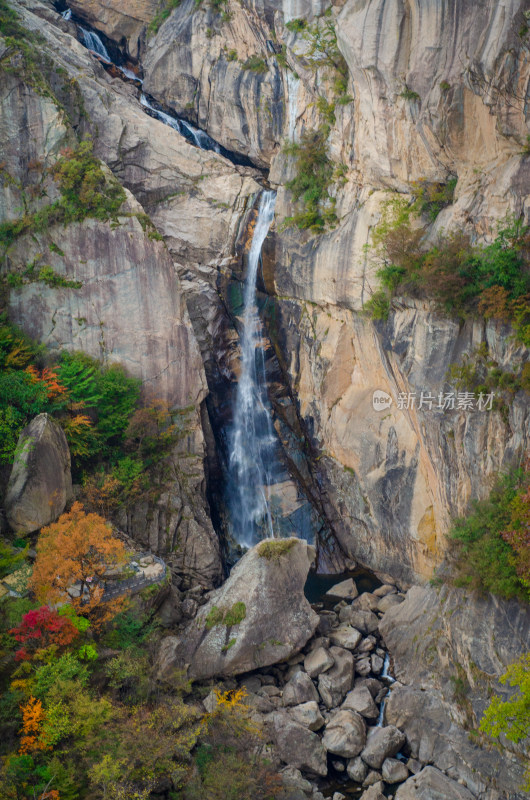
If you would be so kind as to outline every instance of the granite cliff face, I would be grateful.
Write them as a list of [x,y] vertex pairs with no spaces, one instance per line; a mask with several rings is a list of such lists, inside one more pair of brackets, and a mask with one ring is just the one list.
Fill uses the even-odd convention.
[[[463,591],[414,587],[405,596],[399,591],[412,582],[424,583],[445,558],[450,519],[487,493],[494,473],[520,461],[530,445],[528,395],[518,389],[492,410],[438,407],[438,397],[452,390],[447,371],[482,349],[506,372],[519,372],[529,355],[507,324],[475,317],[451,318],[426,299],[395,297],[386,320],[373,321],[362,310],[379,285],[373,235],[389,200],[412,197],[417,185],[454,185],[454,193],[426,227],[425,241],[434,244],[443,232],[463,228],[474,242],[490,242],[507,214],[530,220],[528,135],[529,19],[522,0],[484,0],[479,8],[468,0],[340,0],[332,5],[301,0],[169,4],[138,0],[71,0],[72,20],[63,19],[49,0],[11,0],[24,25],[37,34],[38,69],[12,41],[0,38],[1,221],[28,220],[60,196],[50,168],[88,135],[108,182],[123,189],[124,203],[113,217],[28,229],[5,244],[1,276],[14,275],[1,301],[13,321],[51,349],[82,350],[107,363],[119,362],[142,382],[144,400],[165,400],[182,421],[182,438],[163,464],[149,501],[130,505],[115,522],[137,542],[163,555],[177,577],[167,624],[183,619],[188,651],[171,635],[160,652],[168,667],[190,665],[194,677],[230,676],[304,652],[253,680],[255,709],[267,714],[286,764],[323,776],[329,768],[320,735],[335,758],[348,758],[349,777],[374,767],[375,739],[399,735],[386,754],[392,762],[406,736],[411,776],[396,796],[417,797],[432,790],[488,800],[520,796],[521,769],[469,743],[463,725],[475,725],[502,671],[527,647],[528,615],[491,598],[469,600]],[[333,572],[363,564],[377,571],[385,584],[314,618],[301,594],[313,550],[300,542],[296,567],[263,565],[251,550],[220,589],[203,597],[224,578],[219,534],[227,533],[225,485],[229,428],[240,367],[242,296],[260,191],[265,187],[277,190],[275,220],[264,246],[255,299],[265,326],[263,353],[281,466],[274,496],[280,532],[313,534],[318,567]],[[300,208],[287,186],[296,174],[296,152],[284,143],[301,143],[317,131],[332,161],[324,207],[334,222],[318,233],[283,223]],[[80,23],[100,31],[116,65],[104,64],[81,44]],[[384,704],[389,653],[399,679],[387,703],[383,729],[373,725]],[[360,741],[346,751],[336,748],[341,726],[356,728]],[[337,711],[346,694],[358,690],[367,721],[357,720],[357,705]],[[460,707],[450,692],[455,676],[469,687],[468,702]],[[181,120],[213,136],[205,151]],[[277,614],[286,630],[281,642],[270,625]],[[493,763],[505,785],[495,787],[487,773]],[[45,283],[36,276],[45,265],[55,278]],[[248,619],[239,613],[252,586]],[[250,585],[243,569],[254,564]],[[298,773],[310,797],[314,788]],[[283,706],[297,706],[293,720]],[[365,742],[366,726],[378,729]]]
[[[430,574],[445,552],[444,535],[452,515],[464,512],[470,499],[487,492],[488,477],[519,458],[528,445],[527,406],[524,393],[514,397],[507,414],[397,408],[398,393],[438,394],[449,388],[445,379],[449,366],[484,343],[502,368],[509,369],[528,356],[526,351],[512,342],[506,326],[451,320],[426,303],[404,300],[392,310],[388,322],[374,324],[358,314],[377,286],[376,262],[364,249],[389,197],[408,194],[414,181],[441,182],[457,177],[453,202],[438,215],[428,234],[433,242],[441,231],[461,227],[487,242],[506,213],[527,215],[529,160],[522,152],[527,130],[528,45],[519,32],[524,22],[522,3],[485,5],[479,19],[470,4],[347,3],[333,9],[339,47],[348,67],[348,102],[336,103],[328,141],[332,157],[347,166],[345,184],[336,190],[338,227],[318,237],[278,228],[264,265],[263,290],[269,295],[265,315],[284,383],[289,387],[295,410],[280,393],[274,406],[287,453],[292,430],[303,431],[319,460],[311,462],[310,493],[324,513],[345,555],[409,579]],[[292,212],[291,195],[282,187],[293,174],[293,164],[280,149],[284,138],[294,140],[323,122],[317,109],[319,96],[329,97],[333,69],[311,55],[311,41],[284,26],[294,16],[315,17],[322,9],[268,6],[245,10],[245,36],[239,5],[227,3],[225,22],[206,9],[197,14],[183,3],[147,45],[144,63],[146,87],[172,108],[204,127],[214,138],[270,168],[270,181],[278,186],[277,223]],[[283,100],[264,123],[261,110],[270,102],[270,86],[276,86],[280,63]],[[387,413],[375,413],[371,396],[377,388],[391,394],[394,403]],[[237,93],[252,97],[258,85],[263,100],[251,115]],[[253,75],[247,67],[250,51],[260,60]],[[215,96],[232,100],[221,115]]]
[[[527,216],[530,160],[523,150],[528,126],[528,41],[523,4],[485,2],[479,16],[471,3],[349,2],[335,4],[328,13],[338,36],[319,51],[310,27],[325,9],[320,4],[224,3],[222,10],[189,0],[148,27],[156,13],[150,0],[139,0],[125,11],[113,0],[74,0],[73,13],[98,29],[126,56],[141,61],[145,91],[156,101],[209,133],[222,146],[269,172],[270,184],[278,189],[275,228],[266,247],[259,290],[270,341],[267,362],[276,425],[291,479],[284,484],[283,513],[296,525],[307,519],[331,541],[335,567],[355,559],[408,581],[428,577],[445,556],[445,535],[451,516],[464,511],[471,498],[486,494],[491,474],[519,459],[528,446],[528,412],[525,393],[517,393],[502,413],[428,408],[398,408],[399,393],[443,393],[449,367],[484,343],[501,368],[515,368],[529,356],[502,323],[450,319],[425,301],[402,298],[392,306],[388,321],[373,322],[359,312],[378,286],[377,263],[366,246],[388,198],[409,196],[413,182],[456,182],[453,200],[428,228],[431,242],[442,231],[462,226],[476,240],[489,241],[506,213]],[[191,145],[183,136],[144,112],[137,87],[104,70],[75,39],[76,29],[36,0],[24,0],[26,24],[42,30],[55,63],[77,82],[78,99],[66,123],[51,101],[14,76],[5,91],[4,131],[10,171],[25,119],[31,119],[37,135],[23,141],[24,164],[36,158],[49,165],[74,132],[93,134],[95,151],[129,193],[119,227],[89,220],[60,232],[64,257],[45,254],[53,269],[83,283],[79,290],[25,286],[10,293],[11,314],[32,334],[53,345],[79,348],[121,361],[144,381],[145,392],[198,408],[206,396],[214,437],[206,414],[196,415],[189,447],[201,461],[207,436],[211,485],[222,475],[218,450],[238,369],[237,326],[248,228],[263,173]],[[282,226],[282,220],[293,212],[292,194],[284,188],[296,168],[281,146],[322,125],[328,122],[327,147],[342,176],[329,189],[336,202],[337,226],[319,235]],[[10,264],[31,261],[47,243],[23,236],[9,253]],[[167,503],[150,518],[148,540],[173,539],[174,520],[166,526]],[[14,182],[4,185],[4,217],[10,217],[21,201]],[[135,214],[148,212],[164,242],[146,236]],[[373,391],[387,392],[394,402],[383,413],[373,410]],[[308,21],[305,32],[287,22],[301,16]],[[342,71],[341,95],[337,93],[335,61]],[[301,501],[312,511],[297,516]]]

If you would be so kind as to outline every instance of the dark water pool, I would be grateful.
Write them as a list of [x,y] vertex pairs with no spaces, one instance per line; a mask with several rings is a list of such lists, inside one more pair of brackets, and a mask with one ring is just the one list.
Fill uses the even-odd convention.
[[335,585],[349,578],[353,578],[360,594],[367,591],[371,592],[382,585],[381,581],[371,572],[364,569],[360,568],[355,570],[333,575],[324,575],[314,572],[310,572],[307,578],[304,590],[305,595],[308,601],[313,604],[321,602],[332,607],[338,602],[335,600],[325,597],[326,592]]

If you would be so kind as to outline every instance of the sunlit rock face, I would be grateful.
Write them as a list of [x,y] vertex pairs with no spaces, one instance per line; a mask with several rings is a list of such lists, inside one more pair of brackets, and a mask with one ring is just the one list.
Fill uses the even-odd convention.
[[[323,124],[316,100],[332,91],[325,69],[312,66],[306,39],[284,23],[300,16],[312,22],[323,9],[319,3],[227,3],[225,19],[206,4],[183,3],[149,35],[144,31],[155,13],[148,2],[134,4],[125,12],[110,1],[77,2],[75,12],[118,44],[121,29],[130,54],[138,43],[148,93],[206,131],[224,146],[269,172],[270,183],[277,189],[276,222],[265,244],[258,293],[270,342],[270,384],[275,420],[289,467],[316,512],[297,517],[301,525],[310,517],[336,536],[335,566],[352,558],[410,580],[429,577],[446,552],[445,535],[453,515],[465,511],[470,498],[486,495],[493,474],[520,458],[528,445],[528,412],[524,393],[516,394],[502,412],[436,408],[448,368],[485,342],[500,367],[514,371],[528,356],[501,323],[450,319],[426,302],[400,298],[385,322],[373,323],[360,312],[379,283],[369,244],[390,191],[407,197],[413,181],[457,181],[454,199],[426,230],[432,243],[441,231],[462,227],[476,240],[490,242],[506,213],[527,216],[530,161],[524,154],[529,109],[524,100],[528,79],[523,2],[486,3],[479,16],[471,2],[393,4],[347,0],[331,11],[347,70],[349,101],[337,105],[327,141],[331,159],[345,165],[344,182],[336,184],[338,226],[317,236],[281,225],[294,208],[286,183],[294,175],[294,161],[283,152],[283,143]],[[64,233],[66,259],[49,256],[52,267],[84,282],[80,291],[25,287],[11,293],[12,312],[48,343],[99,353],[101,329],[110,359],[122,360],[157,394],[197,406],[208,393],[208,405],[224,420],[238,375],[237,291],[244,278],[245,237],[260,188],[260,173],[193,146],[169,127],[145,114],[135,88],[109,76],[72,36],[73,28],[35,0],[22,13],[29,24],[43,31],[61,65],[79,84],[87,117],[70,108],[75,125],[94,134],[94,150],[130,192],[126,211],[147,210],[168,247],[145,236],[134,218],[125,219],[115,231],[94,220]],[[25,163],[40,158],[49,165],[72,136],[49,99],[23,89],[20,80],[14,92],[5,93],[2,137],[23,147]],[[16,183],[3,186],[3,216],[9,216],[22,201]],[[399,395],[433,395],[433,406],[399,407]],[[281,512],[290,520],[301,495],[288,486]],[[26,240],[17,245],[18,258],[32,258],[40,244]],[[374,410],[373,393],[388,393],[393,402],[381,411]],[[21,136],[23,117],[31,120],[37,136]],[[197,415],[192,447],[204,448]],[[16,147],[7,144],[6,157],[14,173]],[[131,302],[139,323],[133,326],[126,310]],[[107,315],[105,302],[111,294],[116,313]],[[161,536],[158,521],[148,536]],[[24,317],[29,300],[35,314]]]

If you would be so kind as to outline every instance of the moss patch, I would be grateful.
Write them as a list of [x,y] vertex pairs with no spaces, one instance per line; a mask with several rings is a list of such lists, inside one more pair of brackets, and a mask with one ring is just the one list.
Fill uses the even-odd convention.
[[208,630],[218,625],[222,625],[229,627],[239,624],[246,618],[246,606],[244,602],[238,600],[231,608],[227,610],[214,606],[210,609],[205,621],[205,625]]
[[260,543],[257,550],[259,556],[268,560],[278,561],[281,557],[290,551],[294,546],[297,540],[291,539],[280,539],[276,540],[266,540]]

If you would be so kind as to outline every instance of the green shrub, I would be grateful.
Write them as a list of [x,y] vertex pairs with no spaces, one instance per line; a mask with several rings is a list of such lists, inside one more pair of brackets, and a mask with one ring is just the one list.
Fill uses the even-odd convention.
[[[530,735],[530,652],[526,652],[515,662],[508,666],[505,672],[499,680],[502,684],[511,686],[510,697],[506,701],[505,696],[494,695],[480,722],[479,730],[491,737],[501,739],[500,745],[504,738],[513,743],[521,742]],[[530,763],[526,760],[525,781],[523,791],[530,791]]]
[[[39,233],[47,231],[50,226],[57,224],[68,224],[90,217],[102,220],[116,219],[119,211],[125,199],[125,191],[113,176],[106,175],[102,168],[101,162],[92,155],[93,141],[88,137],[74,150],[67,151],[50,170],[61,191],[61,198],[32,214],[26,214],[22,218],[0,224],[0,244],[8,248],[17,238],[26,233]],[[41,280],[55,280],[53,270],[52,273],[45,273]]]
[[453,177],[444,183],[430,183],[425,180],[420,180],[412,184],[412,194],[416,199],[417,209],[420,214],[427,214],[430,220],[434,221],[442,209],[453,203],[454,193],[457,183],[457,177]]
[[82,404],[83,408],[93,412],[95,422],[89,456],[105,457],[112,453],[124,438],[129,422],[138,402],[140,389],[140,381],[127,376],[123,368],[119,365],[102,366],[99,362],[82,353],[63,353],[58,368],[58,374],[61,381],[68,390],[72,402]]
[[295,157],[296,176],[286,184],[286,188],[292,192],[294,202],[299,204],[299,209],[292,217],[288,217],[284,222],[285,227],[295,226],[301,229],[309,229],[315,233],[322,233],[327,226],[334,227],[337,221],[335,210],[335,199],[330,196],[329,189],[333,181],[334,165],[328,155],[326,141],[328,129],[324,128],[304,132],[299,143],[289,143],[284,148],[284,152]]
[[294,547],[296,543],[296,539],[291,538],[289,539],[270,539],[262,541],[258,546],[257,551],[259,556],[268,560],[277,561]]
[[15,288],[27,284],[40,282],[52,288],[72,288],[77,289],[82,287],[82,283],[74,280],[70,280],[56,272],[50,265],[39,265],[37,258],[20,271],[9,272],[5,277],[8,286]]
[[530,588],[523,583],[517,573],[515,552],[502,535],[510,526],[512,518],[512,504],[517,495],[528,490],[530,476],[519,470],[500,478],[492,490],[488,499],[474,502],[472,511],[468,516],[455,521],[449,535],[455,574],[454,581],[456,585],[469,587],[484,592],[491,592],[507,599],[514,597],[530,602]]
[[530,392],[530,362],[526,362],[517,373],[500,368],[497,361],[491,357],[485,342],[479,347],[475,348],[470,354],[464,354],[461,364],[451,364],[446,377],[448,381],[460,390],[472,391],[486,394],[496,389],[508,392],[512,395],[521,390]]
[[407,87],[405,87],[399,96],[411,101],[415,101],[420,99],[420,95],[416,92]]
[[364,304],[364,310],[373,320],[387,320],[390,312],[390,300],[388,295],[384,290],[379,290],[374,292],[370,299]]
[[329,125],[333,125],[336,121],[335,108],[335,104],[332,102],[328,102],[324,97],[320,96],[316,102],[317,108],[322,115],[325,120]]
[[[309,60],[312,67],[316,69],[323,67],[328,67],[336,73],[347,78],[348,74],[347,64],[338,46],[337,37],[331,7],[311,25],[306,24],[301,28],[297,28],[309,45],[303,57]],[[301,20],[293,20],[296,29],[300,24]]]
[[108,631],[105,636],[105,644],[109,647],[125,650],[136,648],[143,643],[151,632],[152,628],[145,620],[131,610],[127,610],[120,613],[114,618]]
[[252,55],[243,63],[241,68],[244,70],[249,70],[256,73],[261,74],[267,72],[268,68],[267,64],[264,58],[256,54]]
[[[417,200],[411,204],[402,199],[389,201],[383,211],[382,218],[373,235],[373,242],[377,255],[383,265],[377,274],[382,284],[392,294],[396,292],[433,298],[446,312],[462,315],[471,312],[504,319],[514,325],[519,340],[530,345],[530,307],[528,294],[530,290],[530,272],[527,253],[530,231],[521,221],[508,218],[500,224],[496,239],[490,245],[473,245],[468,235],[461,231],[439,236],[438,242],[427,250],[422,244],[423,229],[412,225],[412,221],[431,200]],[[433,203],[447,202],[449,193],[442,202],[435,193]],[[448,182],[446,192],[451,190]]]
[[289,21],[286,23],[286,27],[290,32],[300,33],[308,28],[308,21],[302,18],[298,18]]
[[[81,220],[87,217],[92,217],[102,220],[115,219],[125,199],[125,191],[114,178],[105,174],[100,161],[93,156],[93,143],[90,137],[79,144],[75,150],[67,153],[52,167],[51,171],[60,189],[63,198],[51,207],[56,213],[58,222],[66,223]],[[34,216],[37,218],[40,212]]]
[[157,13],[153,19],[149,24],[147,33],[156,34],[164,21],[168,19],[172,11],[180,5],[181,0],[164,0],[162,8]]

